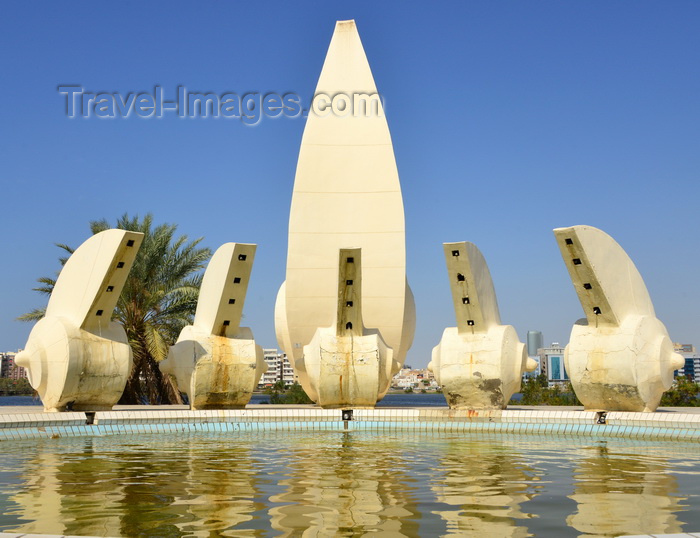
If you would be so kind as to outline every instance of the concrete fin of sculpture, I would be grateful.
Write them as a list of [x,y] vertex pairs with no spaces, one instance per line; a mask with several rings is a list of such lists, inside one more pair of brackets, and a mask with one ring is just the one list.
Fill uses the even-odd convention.
[[[298,159],[290,210],[286,279],[278,294],[275,310],[275,325],[278,342],[295,368],[301,384],[312,399],[317,399],[304,370],[298,367],[305,346],[309,344],[319,328],[326,328],[335,323],[337,314],[337,292],[338,250],[350,246],[362,248],[363,270],[362,312],[365,325],[378,329],[394,354],[392,370],[398,372],[412,342],[415,326],[415,306],[406,278],[405,230],[403,202],[391,137],[381,101],[354,21],[339,21],[336,26],[316,89],[316,95],[332,98],[339,95],[351,105],[345,113],[340,104],[328,102],[322,113],[310,112],[305,126]],[[389,388],[388,382],[380,391],[380,399]]]
[[600,326],[619,326],[622,320],[629,315],[642,315],[655,316],[653,305],[645,284],[637,268],[623,249],[608,235],[596,228],[588,226],[576,226],[554,230],[558,245],[589,324]]
[[143,239],[142,233],[113,229],[96,234],[83,243],[67,260],[56,282],[47,306],[45,316],[33,328],[24,351],[17,355],[17,364],[27,368],[31,384],[39,394],[47,411],[61,411],[69,407],[75,410],[109,410],[121,397],[132,367],[132,355],[126,334],[121,324],[111,321],[111,317]]
[[318,329],[310,343],[303,348],[303,356],[298,362],[298,369],[304,372],[318,404],[325,408],[354,407],[372,408],[380,397],[383,387],[391,381],[393,362],[393,351],[385,343],[379,331],[364,328],[362,310],[362,279],[361,248],[339,249],[337,289],[337,304],[335,320],[331,326]]
[[262,348],[255,343],[252,332],[248,327],[239,327],[256,249],[255,244],[228,243],[221,246],[212,256],[203,278],[193,325],[187,326],[182,330],[176,343],[171,347],[167,358],[160,363],[161,371],[174,377],[180,390],[188,394],[192,409],[227,409],[244,407],[250,400],[251,396],[267,366],[264,361]]
[[683,366],[683,358],[674,351],[665,326],[656,318],[653,305],[641,275],[628,255],[612,237],[596,228],[585,225],[554,229],[554,234],[578,297],[586,315],[586,319],[575,324],[565,351],[565,367],[574,389],[586,409],[613,411],[654,411],[658,405],[663,392],[672,386],[673,371]]
[[493,282],[486,262],[482,254],[474,244],[466,242],[459,243],[444,243],[443,247],[457,322],[457,329],[459,333],[487,332],[492,325],[500,325],[500,316]]
[[469,241],[443,244],[448,275],[457,322],[457,327],[446,328],[439,344],[433,349],[431,362],[428,367],[442,386],[450,407],[460,409],[504,409],[512,395],[519,390],[523,372],[535,370],[537,364],[527,356],[526,346],[520,342],[514,327],[501,324],[494,286],[486,261],[477,247]]

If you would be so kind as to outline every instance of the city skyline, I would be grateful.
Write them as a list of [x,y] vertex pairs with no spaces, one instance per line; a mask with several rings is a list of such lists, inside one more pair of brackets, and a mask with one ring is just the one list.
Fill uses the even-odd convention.
[[700,38],[696,29],[700,5],[681,1],[661,7],[650,1],[627,5],[546,3],[534,5],[476,2],[423,6],[359,3],[352,7],[303,4],[301,9],[277,1],[269,4],[276,17],[264,17],[250,6],[178,3],[172,11],[157,3],[139,6],[139,15],[98,3],[74,12],[47,3],[39,17],[29,4],[7,5],[0,40],[6,53],[0,61],[8,82],[0,90],[6,100],[0,137],[7,260],[1,270],[0,349],[23,348],[32,325],[13,320],[47,300],[32,290],[38,277],[52,275],[59,269],[57,242],[76,247],[90,235],[88,221],[152,212],[156,223],[168,222],[213,250],[227,241],[257,243],[244,319],[263,347],[280,347],[274,335],[274,300],[285,273],[290,201],[304,117],[262,117],[255,126],[227,118],[184,118],[164,111],[162,117],[68,118],[62,86],[80,86],[85,92],[117,94],[126,101],[130,93],[151,93],[159,85],[166,101],[175,99],[179,86],[193,92],[297,94],[305,107],[310,102],[336,20],[355,19],[385,109],[396,157],[406,213],[407,273],[416,299],[416,336],[405,362],[423,369],[444,328],[455,325],[441,243],[466,240],[475,243],[489,261],[503,323],[513,325],[524,342],[528,331],[542,331],[545,343],[567,343],[573,322],[584,316],[552,234],[552,228],[581,224],[597,226],[615,238],[636,264],[673,342],[700,343],[697,308],[700,296],[694,269],[700,261],[697,227],[691,219],[700,194],[699,74]]

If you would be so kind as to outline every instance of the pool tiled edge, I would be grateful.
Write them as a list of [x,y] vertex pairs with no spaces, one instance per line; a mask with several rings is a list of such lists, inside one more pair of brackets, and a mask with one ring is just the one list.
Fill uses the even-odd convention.
[[352,410],[352,420],[344,420],[342,409],[329,410],[312,407],[227,410],[145,409],[108,411],[89,414],[80,412],[62,413],[20,413],[0,415],[0,440],[18,440],[27,439],[150,433],[264,431],[309,431],[316,430],[432,432],[437,433],[492,433],[597,436],[693,442],[700,442],[700,414],[677,412],[640,413],[626,412],[610,412],[606,414],[576,410],[549,410],[540,408],[533,410],[474,411],[439,408],[385,408]]

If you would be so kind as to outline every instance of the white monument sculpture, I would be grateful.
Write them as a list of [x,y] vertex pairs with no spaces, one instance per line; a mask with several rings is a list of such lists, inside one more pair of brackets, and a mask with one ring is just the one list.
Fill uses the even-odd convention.
[[653,412],[657,407],[663,392],[671,387],[673,380],[673,371],[682,367],[684,363],[682,356],[676,353],[663,323],[656,318],[651,299],[641,276],[626,252],[606,233],[589,225],[554,229],[555,237],[586,316],[573,326],[569,343],[565,350],[565,367],[577,396],[588,410]]
[[427,366],[442,386],[449,406],[458,409],[505,409],[511,396],[519,390],[523,372],[535,370],[537,363],[528,357],[526,346],[520,342],[513,326],[501,324],[494,286],[484,257],[474,244],[467,242],[443,243],[452,297],[458,326],[446,328],[439,344],[433,349],[431,363]]
[[317,403],[325,408],[349,406],[373,408],[385,387],[389,384],[393,375],[393,350],[388,347],[377,330],[364,328],[362,314],[362,280],[361,249],[339,249],[336,317],[331,327],[318,328],[310,343],[303,348],[303,357],[296,362],[307,374],[310,387],[317,396]]
[[[320,328],[330,327],[335,323],[338,299],[338,253],[340,249],[362,248],[362,315],[366,325],[377,330],[393,353],[389,376],[379,389],[377,398],[382,398],[389,387],[389,380],[400,368],[413,339],[415,324],[415,308],[412,294],[406,280],[405,261],[405,230],[403,204],[391,138],[381,102],[354,21],[337,22],[316,90],[319,113],[310,112],[304,131],[299,154],[290,212],[286,279],[278,293],[275,312],[277,340],[292,363],[304,389],[313,400],[319,401],[318,387],[322,378],[311,380],[304,361],[304,350]],[[363,379],[357,378],[348,383],[362,383]],[[352,406],[352,401],[341,402]]]
[[228,243],[221,246],[213,255],[207,267],[201,286],[193,325],[187,326],[182,330],[175,345],[170,348],[168,357],[159,364],[162,372],[174,377],[180,390],[187,393],[192,409],[227,409],[244,407],[250,400],[251,396],[267,366],[263,358],[262,348],[255,343],[252,332],[249,328],[239,326],[256,249],[255,244]]
[[94,235],[82,244],[69,258],[62,269],[51,294],[44,316],[32,329],[25,350],[17,355],[15,363],[27,369],[30,382],[41,398],[46,411],[62,411],[69,407],[74,410],[109,410],[121,397],[132,367],[132,355],[126,334],[121,324],[110,320],[143,238],[141,233],[112,229]]

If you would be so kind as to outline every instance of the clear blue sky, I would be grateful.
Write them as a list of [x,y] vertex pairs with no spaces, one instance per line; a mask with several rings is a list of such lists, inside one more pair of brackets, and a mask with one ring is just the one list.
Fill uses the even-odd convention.
[[527,330],[542,330],[546,342],[567,343],[572,323],[583,315],[552,235],[552,228],[585,223],[605,230],[627,250],[645,279],[658,313],[674,341],[700,344],[699,224],[700,128],[700,3],[693,1],[480,2],[161,2],[5,3],[0,21],[0,169],[4,257],[0,272],[0,350],[23,347],[31,326],[14,321],[16,316],[46,302],[31,289],[38,277],[58,270],[56,241],[77,246],[89,236],[89,220],[152,212],[157,222],[178,223],[179,231],[214,248],[229,240],[259,244],[245,308],[246,321],[263,347],[276,347],[272,313],[277,289],[284,278],[289,205],[304,119],[277,118],[249,127],[236,120],[162,118],[68,119],[58,84],[79,84],[87,90],[115,92],[150,91],[158,83],[171,98],[179,85],[207,92],[294,92],[308,99],[313,93],[336,20],[355,18],[380,92],[384,98],[404,195],[407,229],[408,277],[416,297],[418,325],[407,363],[424,367],[445,326],[455,325],[441,245],[442,241],[474,241],[485,255],[495,282],[503,322],[514,325],[523,339]]

